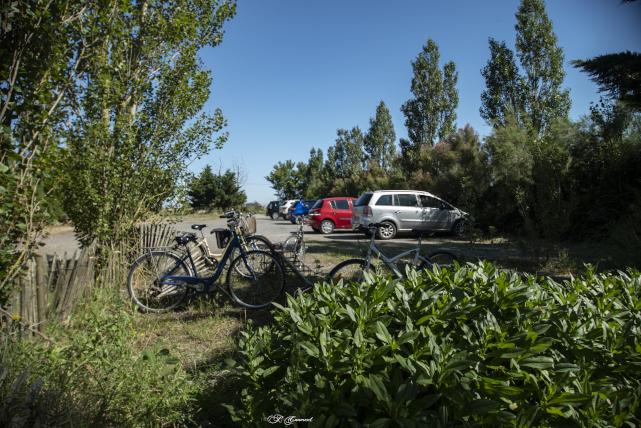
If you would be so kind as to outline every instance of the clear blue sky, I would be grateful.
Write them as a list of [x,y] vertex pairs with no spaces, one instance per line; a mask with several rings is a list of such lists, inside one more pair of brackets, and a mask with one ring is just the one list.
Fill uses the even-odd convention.
[[[225,38],[219,47],[203,49],[201,56],[205,66],[213,71],[212,94],[206,109],[220,107],[228,121],[229,140],[222,150],[216,150],[191,165],[190,170],[199,171],[207,163],[223,170],[237,164],[247,173],[245,188],[249,200],[265,203],[273,198],[273,190],[264,178],[279,160],[306,161],[312,146],[325,150],[334,143],[337,129],[358,126],[365,132],[379,102],[383,100],[391,111],[397,138],[407,136],[400,107],[410,97],[411,63],[429,37],[439,45],[442,62],[454,60],[459,74],[458,87],[460,100],[457,112],[458,127],[470,123],[482,137],[489,133],[489,128],[479,116],[480,96],[485,84],[479,72],[489,58],[488,37],[504,40],[513,48],[515,16],[519,0],[465,0],[453,1],[401,0],[397,1],[359,0],[239,0],[236,18],[227,23]],[[620,0],[547,0],[547,9],[560,45],[565,51],[566,75],[565,86],[570,89],[572,101],[571,117],[575,120],[588,112],[590,102],[598,100],[597,88],[586,75],[571,67],[568,61],[625,50],[641,51],[641,1],[620,6]]]

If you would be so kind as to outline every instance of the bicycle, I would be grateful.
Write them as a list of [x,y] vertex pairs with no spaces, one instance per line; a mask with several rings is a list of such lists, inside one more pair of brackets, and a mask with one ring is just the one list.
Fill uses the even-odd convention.
[[[211,233],[215,233],[219,246],[225,249],[211,276],[200,276],[189,247],[190,242],[196,242],[196,235],[192,233],[178,234],[175,239],[178,245],[185,249],[181,252],[151,249],[133,262],[130,268],[127,283],[129,295],[136,305],[146,312],[165,312],[174,308],[181,304],[189,292],[208,293],[214,290],[221,291],[237,304],[250,309],[259,309],[267,306],[281,295],[285,282],[284,269],[278,260],[271,252],[256,250],[247,251],[242,243],[243,239],[238,212],[230,211],[220,217],[227,219],[227,229],[221,228],[213,229]],[[229,266],[224,289],[218,282],[229,260]],[[236,248],[240,253],[237,257],[231,258]],[[196,225],[202,231],[203,225]],[[206,242],[202,245],[208,249]]]
[[[272,252],[273,243],[265,236],[255,234],[256,228],[255,219],[250,215],[244,214],[239,214],[239,220],[240,242],[245,251],[259,250]],[[223,254],[216,254],[211,251],[202,229],[208,226],[204,224],[192,224],[190,227],[200,233],[200,239],[197,239],[193,233],[189,241],[194,243],[192,248],[197,250],[197,254],[193,257],[195,265],[200,269],[209,273],[213,272],[218,264],[218,259]],[[231,257],[232,261],[240,254],[238,248],[234,248]],[[181,252],[180,245],[176,244],[170,251]],[[190,235],[190,232],[183,232],[182,235]]]
[[[391,273],[396,277],[400,279],[404,276],[397,263],[411,255],[412,256],[408,264],[419,269],[431,268],[435,265],[442,267],[449,266],[459,261],[455,255],[447,251],[437,251],[427,255],[421,255],[421,245],[422,237],[426,232],[422,230],[414,229],[413,231],[417,236],[417,243],[416,247],[392,257],[385,254],[375,243],[376,233],[379,228],[387,227],[387,223],[374,223],[369,225],[368,230],[370,237],[370,244],[365,258],[356,258],[346,260],[338,264],[332,269],[328,275],[329,280],[339,281],[340,279],[354,281],[363,281],[365,271],[373,271],[377,273]],[[382,263],[376,264],[372,262],[375,255]]]
[[282,244],[282,255],[288,259],[291,263],[299,269],[303,268],[305,264],[304,259],[306,251],[306,245],[304,239],[303,225],[304,227],[305,216],[296,216],[295,221],[298,227],[294,235],[287,238]]

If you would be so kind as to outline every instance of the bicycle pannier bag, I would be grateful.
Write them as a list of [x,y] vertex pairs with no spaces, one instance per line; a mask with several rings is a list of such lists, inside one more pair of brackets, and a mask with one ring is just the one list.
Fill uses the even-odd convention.
[[222,228],[217,228],[212,231],[215,235],[218,248],[225,248],[229,242],[231,238],[232,234],[230,230]]

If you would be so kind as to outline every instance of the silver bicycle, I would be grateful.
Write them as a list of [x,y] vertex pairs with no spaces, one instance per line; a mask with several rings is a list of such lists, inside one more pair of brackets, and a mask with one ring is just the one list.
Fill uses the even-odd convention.
[[369,272],[386,275],[392,275],[398,278],[404,278],[405,266],[409,265],[418,269],[430,269],[436,265],[440,267],[448,267],[460,262],[454,253],[441,250],[426,254],[421,254],[422,236],[429,233],[425,231],[416,229],[412,230],[417,236],[417,245],[412,249],[393,256],[387,256],[376,244],[375,239],[379,228],[387,227],[387,223],[375,223],[368,226],[370,237],[370,242],[366,258],[357,258],[345,260],[337,265],[329,272],[328,279],[335,281],[342,279],[346,281],[363,281],[365,272]]

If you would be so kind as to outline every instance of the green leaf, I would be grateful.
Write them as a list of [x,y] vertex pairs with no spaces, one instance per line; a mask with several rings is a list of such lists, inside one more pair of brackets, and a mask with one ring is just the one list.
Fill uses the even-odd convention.
[[495,413],[499,411],[502,407],[500,403],[496,401],[487,399],[479,399],[471,402],[466,405],[464,410],[463,415],[485,415],[489,413]]
[[376,326],[376,337],[377,337],[382,341],[387,344],[391,344],[391,343],[393,339],[392,337],[385,326],[381,321],[377,321]]
[[319,351],[317,347],[313,344],[307,341],[304,341],[299,344],[307,353],[309,355],[315,358],[319,358]]
[[379,376],[374,374],[370,374],[368,378],[366,378],[366,385],[369,389],[373,391],[377,398],[381,401],[389,404],[391,401],[390,397],[386,389],[384,384]]
[[583,404],[588,402],[591,400],[591,396],[588,394],[579,394],[569,393],[565,392],[567,393],[562,393],[558,395],[547,403],[553,405],[559,404],[564,405]]

